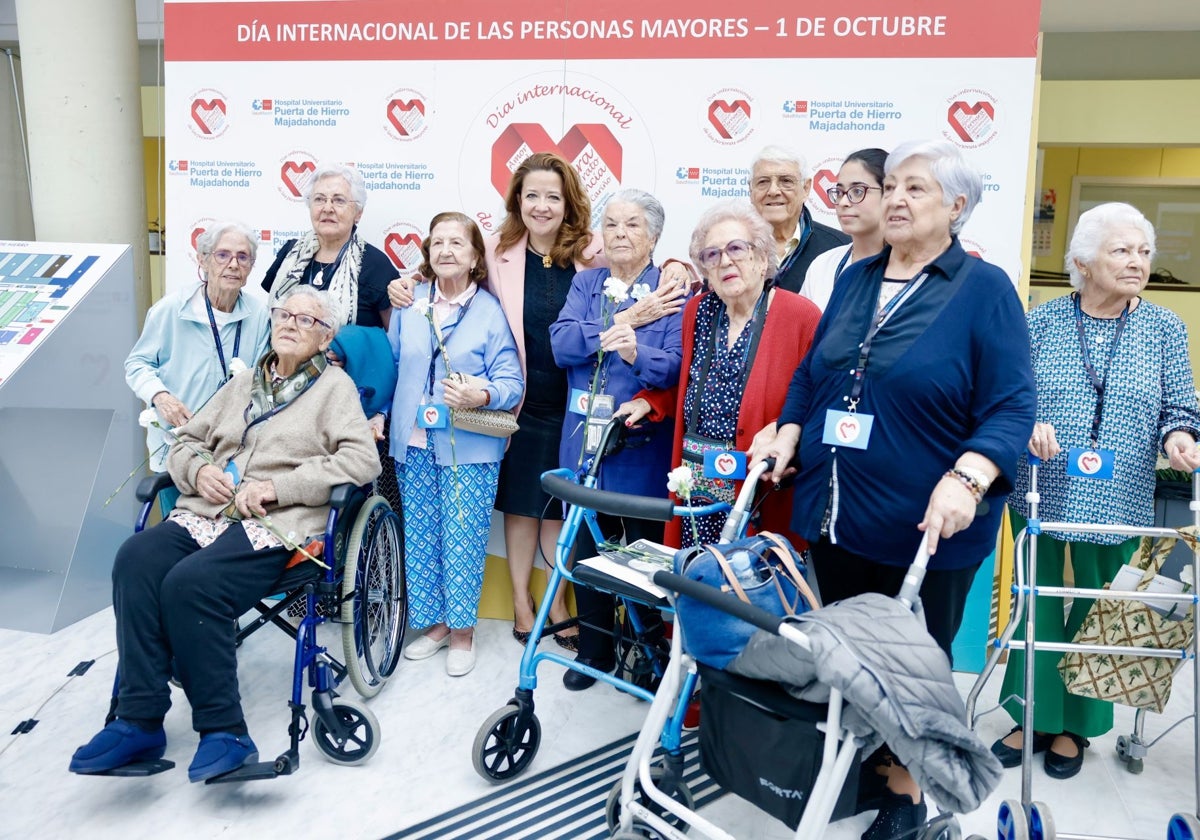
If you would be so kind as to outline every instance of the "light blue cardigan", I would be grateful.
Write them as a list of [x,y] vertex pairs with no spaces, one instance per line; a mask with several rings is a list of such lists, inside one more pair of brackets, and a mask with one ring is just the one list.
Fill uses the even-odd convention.
[[[512,409],[519,403],[524,391],[524,381],[513,336],[498,301],[489,293],[481,289],[476,292],[459,324],[442,325],[447,350],[453,371],[489,379],[490,409]],[[419,307],[411,306],[404,309],[393,309],[388,334],[394,359],[398,367],[398,381],[391,409],[390,453],[399,465],[404,463],[408,444],[427,388],[430,365],[436,343],[428,320]],[[456,429],[453,460],[448,433],[435,435],[435,458],[439,465],[498,462],[503,456],[507,440]],[[433,404],[442,404],[444,388],[440,381],[447,376],[444,360],[439,355],[434,372]],[[429,287],[421,285],[417,290],[417,298],[421,300]]]

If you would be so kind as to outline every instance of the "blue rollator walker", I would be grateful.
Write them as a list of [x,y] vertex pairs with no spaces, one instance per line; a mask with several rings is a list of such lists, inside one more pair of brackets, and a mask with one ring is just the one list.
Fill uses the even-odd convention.
[[[980,717],[998,709],[999,705],[976,715],[975,709],[979,694],[1006,649],[1024,649],[1024,697],[1001,698],[1001,704],[1010,699],[1022,705],[1022,726],[1025,733],[1034,732],[1034,703],[1027,699],[1035,696],[1035,651],[1074,652],[1120,656],[1136,650],[1136,656],[1193,661],[1193,719],[1195,807],[1200,809],[1200,725],[1200,669],[1195,667],[1198,641],[1194,632],[1188,649],[1172,649],[1037,642],[1034,630],[1038,598],[1045,596],[1116,600],[1134,600],[1157,604],[1190,606],[1193,623],[1200,598],[1196,593],[1176,594],[1037,586],[1037,540],[1030,537],[1045,533],[1069,534],[1074,533],[1116,534],[1128,537],[1176,538],[1180,533],[1172,528],[1144,528],[1116,525],[1045,522],[1038,518],[1037,474],[1041,459],[1029,454],[1030,488],[1026,496],[1030,513],[1027,525],[1015,540],[1013,603],[1008,627],[994,643],[993,651],[970,693],[967,705],[970,726],[974,727]],[[1054,840],[1058,838],[1097,840],[1094,835],[1071,834],[1057,831],[1048,805],[1032,798],[1033,737],[1024,737],[1022,746],[1020,799],[1006,799],[999,808],[997,824],[998,840]],[[1197,840],[1200,836],[1200,810],[1190,813],[1175,813],[1168,821],[1166,840]],[[1139,772],[1146,747],[1136,756],[1130,752],[1130,740],[1120,737],[1117,746],[1118,757],[1130,764],[1135,758],[1139,764],[1127,767],[1132,772]],[[1195,526],[1200,527],[1200,473],[1194,473],[1191,509]],[[1192,561],[1193,581],[1200,572],[1200,549],[1195,550]],[[1143,714],[1140,709],[1135,720],[1135,736],[1140,738]],[[1023,622],[1025,640],[1012,641],[1019,623]]]
[[[364,699],[375,696],[397,666],[407,626],[407,605],[403,558],[403,525],[400,517],[381,496],[371,495],[369,489],[346,484],[332,488],[323,546],[325,568],[306,560],[286,569],[274,587],[282,596],[255,604],[258,616],[246,626],[238,626],[237,644],[265,625],[274,624],[296,641],[290,697],[289,748],[272,761],[249,764],[227,774],[205,780],[207,784],[267,779],[294,773],[300,768],[299,742],[311,731],[303,699],[306,675],[312,702],[311,734],[314,745],[325,758],[338,764],[357,765],[369,760],[380,743],[380,725],[365,703],[338,696],[338,690],[347,679]],[[175,486],[168,472],[143,478],[135,493],[142,505],[134,531],[144,530],[159,495]],[[174,762],[160,759],[127,765],[98,775],[148,776],[172,769]],[[318,642],[317,627],[327,622],[339,624],[344,665]],[[292,607],[305,610],[297,627],[283,617]],[[115,716],[116,683],[108,720]]]
[[[533,694],[537,684],[537,666],[545,661],[588,675],[647,702],[654,699],[653,689],[664,672],[664,658],[655,644],[646,641],[646,633],[634,605],[646,605],[670,613],[670,602],[639,587],[578,563],[570,570],[567,565],[580,528],[587,525],[598,546],[605,542],[596,521],[597,513],[666,523],[676,516],[717,514],[731,510],[727,504],[719,503],[701,507],[676,506],[670,499],[628,495],[596,489],[602,458],[619,447],[625,419],[617,416],[604,427],[596,454],[585,462],[585,471],[580,479],[568,469],[551,470],[542,475],[542,487],[548,494],[570,505],[556,545],[554,566],[521,660],[518,687],[509,702],[489,716],[479,729],[472,747],[473,766],[481,776],[494,784],[510,780],[526,771],[540,747],[541,727],[534,711]],[[551,651],[538,651],[538,643],[545,635],[562,629],[572,622],[548,626],[550,606],[559,587],[566,581],[615,595],[632,630],[624,659],[632,680],[623,679],[621,657],[616,675],[602,672]],[[695,684],[695,675],[679,694],[662,737],[668,775],[679,773],[677,785],[682,787],[682,719]],[[740,517],[743,531],[748,517]]]

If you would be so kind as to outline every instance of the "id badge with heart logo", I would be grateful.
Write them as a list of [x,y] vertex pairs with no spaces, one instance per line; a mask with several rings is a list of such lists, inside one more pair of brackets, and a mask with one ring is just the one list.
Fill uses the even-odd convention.
[[747,471],[747,455],[743,452],[714,449],[704,452],[703,471],[703,477],[711,479],[733,479],[738,480],[745,479]]
[[822,442],[828,445],[846,447],[865,450],[868,444],[873,422],[873,415],[855,412],[853,413],[831,409],[827,411]]
[[1114,475],[1115,451],[1113,450],[1072,447],[1067,451],[1066,475],[1074,477],[1102,480],[1112,480]]
[[419,407],[417,421],[418,426],[423,429],[439,429],[446,428],[448,423],[448,410],[446,406],[441,404],[427,404]]

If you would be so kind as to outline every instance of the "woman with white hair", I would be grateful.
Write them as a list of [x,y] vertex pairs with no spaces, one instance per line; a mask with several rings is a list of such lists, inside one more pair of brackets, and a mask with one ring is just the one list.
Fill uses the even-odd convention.
[[335,302],[339,325],[354,324],[387,328],[391,307],[387,295],[387,284],[399,274],[383,251],[361,240],[357,228],[368,199],[364,179],[355,167],[323,164],[316,168],[304,198],[309,208],[313,232],[298,239],[285,242],[265,275],[262,286],[276,300],[296,285],[305,284],[330,292]]
[[[1137,209],[1124,203],[1105,203],[1080,215],[1064,261],[1075,293],[1052,300],[1029,312],[1028,322],[1038,395],[1037,419],[1027,450],[1044,461],[1039,471],[1040,516],[1048,521],[1143,526],[1153,525],[1156,458],[1161,450],[1173,468],[1190,472],[1200,466],[1196,443],[1200,428],[1185,325],[1176,314],[1139,297],[1148,280],[1155,249],[1155,229]],[[1042,653],[1035,656],[1034,752],[1043,752],[1046,774],[1064,780],[1079,772],[1088,738],[1109,732],[1114,721],[1111,703],[1069,694],[1056,671],[1059,653]],[[1038,586],[1064,586],[1064,551],[1069,544],[1075,586],[1101,589],[1131,557],[1139,541],[1115,535],[1077,533],[1038,535]],[[1035,634],[1039,642],[1069,642],[1081,625],[1092,601],[1076,598],[1068,614],[1061,599],[1038,603]],[[1009,501],[1014,534],[1024,529],[1028,515],[1028,472],[1022,470]],[[1019,725],[992,747],[1006,767],[1019,766],[1023,734]],[[1000,696],[1021,695],[1024,654],[1012,651]],[[1090,461],[1111,464],[1111,469],[1093,473],[1083,460],[1090,454]],[[1005,706],[1015,721],[1021,721],[1022,708],[1012,700]]]
[[[1004,500],[1014,483],[1018,458],[1033,429],[1036,397],[1023,313],[1014,285],[1001,269],[964,252],[957,236],[982,194],[982,179],[953,145],[937,141],[903,143],[887,159],[883,186],[886,247],[880,254],[849,266],[837,283],[808,353],[795,372],[775,435],[762,434],[751,451],[752,461],[774,455],[778,463],[769,478],[779,482],[796,454],[800,463],[794,494],[793,530],[808,540],[822,597],[826,604],[871,591],[895,596],[924,534],[928,536],[929,568],[920,592],[929,633],[949,657],[976,571],[994,549]],[[916,780],[884,749],[866,764],[862,809],[881,808],[863,840],[880,840],[910,831],[925,821],[926,808]]]

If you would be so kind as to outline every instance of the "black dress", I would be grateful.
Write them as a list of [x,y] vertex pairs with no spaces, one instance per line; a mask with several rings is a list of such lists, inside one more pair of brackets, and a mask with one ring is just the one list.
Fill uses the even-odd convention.
[[501,465],[495,508],[503,513],[558,520],[563,518],[561,503],[547,504],[552,500],[541,488],[540,479],[542,472],[559,467],[559,448],[568,397],[567,373],[554,362],[548,327],[558,318],[566,299],[576,272],[573,265],[563,268],[555,265],[545,269],[541,257],[527,250],[525,266],[524,339],[526,362],[526,395],[518,420],[521,429],[513,436]]

